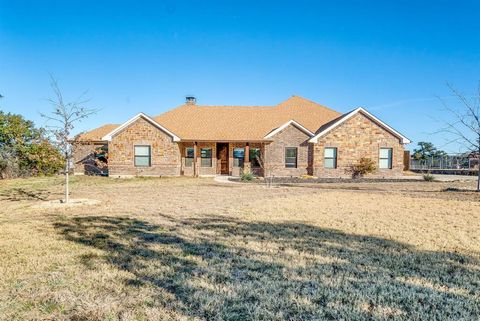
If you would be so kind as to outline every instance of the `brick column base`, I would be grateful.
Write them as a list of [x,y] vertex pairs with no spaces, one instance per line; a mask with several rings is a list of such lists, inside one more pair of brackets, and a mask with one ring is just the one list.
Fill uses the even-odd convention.
[[248,174],[246,173],[251,173],[251,163],[249,162],[244,162],[243,171],[243,173]]

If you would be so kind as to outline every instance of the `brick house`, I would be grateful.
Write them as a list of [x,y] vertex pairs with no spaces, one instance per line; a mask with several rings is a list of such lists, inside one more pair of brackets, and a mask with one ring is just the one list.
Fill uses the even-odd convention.
[[151,117],[141,113],[122,124],[109,124],[77,136],[74,156],[75,174],[90,173],[92,151],[99,148],[108,151],[108,176],[194,176],[223,174],[238,176],[242,172],[252,172],[257,175],[293,176],[310,175],[321,177],[349,177],[348,169],[362,157],[371,158],[377,165],[377,171],[371,176],[386,177],[402,175],[404,146],[411,141],[361,107],[343,114],[298,96],[294,96],[275,106],[198,106],[193,97],[188,97],[185,104],[155,117]]

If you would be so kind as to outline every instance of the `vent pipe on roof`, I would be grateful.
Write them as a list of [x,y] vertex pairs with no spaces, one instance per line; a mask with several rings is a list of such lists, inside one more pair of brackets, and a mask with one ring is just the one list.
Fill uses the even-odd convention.
[[189,95],[185,97],[186,101],[186,104],[192,104],[192,105],[196,104],[196,97]]

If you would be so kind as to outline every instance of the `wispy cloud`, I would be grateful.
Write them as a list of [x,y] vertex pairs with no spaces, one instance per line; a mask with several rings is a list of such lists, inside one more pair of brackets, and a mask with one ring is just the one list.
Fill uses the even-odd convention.
[[455,97],[450,96],[446,96],[444,97],[432,97],[414,98],[395,101],[390,102],[383,104],[366,107],[370,110],[379,110],[388,108],[397,107],[404,105],[422,102],[438,101],[447,99],[451,99]]

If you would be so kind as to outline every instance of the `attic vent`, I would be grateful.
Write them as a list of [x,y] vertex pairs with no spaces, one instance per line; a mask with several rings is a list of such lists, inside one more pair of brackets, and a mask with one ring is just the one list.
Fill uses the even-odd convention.
[[196,97],[190,95],[185,97],[186,99],[186,104],[195,104],[196,102]]

